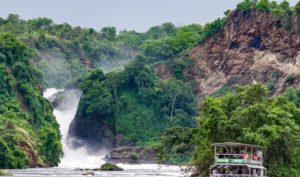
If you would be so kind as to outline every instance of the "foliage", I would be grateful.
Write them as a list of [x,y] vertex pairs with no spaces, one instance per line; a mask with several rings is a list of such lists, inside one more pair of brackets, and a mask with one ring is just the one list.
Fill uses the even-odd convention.
[[25,58],[28,57],[29,53],[24,44],[22,43],[10,34],[1,33],[0,38],[0,62],[2,63],[6,63],[9,65],[11,65],[17,61]]
[[300,110],[294,104],[289,102],[283,97],[276,97],[268,98],[267,88],[261,85],[252,85],[254,86],[242,87],[237,88],[235,92],[227,94],[226,96],[219,98],[207,98],[202,105],[198,125],[196,143],[197,146],[194,159],[200,173],[206,173],[209,166],[213,159],[212,150],[209,144],[217,142],[240,142],[261,145],[267,147],[265,159],[266,165],[269,170],[268,176],[272,177],[277,176],[298,176],[292,172],[299,171],[300,158],[298,158],[300,138],[299,129],[300,117]]
[[237,9],[243,12],[246,12],[254,8],[255,8],[255,2],[254,4],[252,0],[244,0],[244,1],[240,3],[237,5]]
[[295,104],[299,109],[300,107],[300,88],[289,88],[283,93],[285,94],[283,94],[286,99],[291,102],[295,103]]
[[270,13],[270,4],[268,0],[261,0],[257,3],[256,8],[257,10],[268,13],[269,11]]
[[297,15],[300,15],[300,1],[298,1],[295,6],[295,11]]
[[208,23],[204,26],[203,31],[201,35],[199,40],[199,44],[202,44],[205,40],[206,39],[210,37],[213,37],[215,40],[217,36],[218,38],[218,34],[223,28],[224,30],[225,25],[227,21],[227,18],[225,17],[221,19],[219,18],[213,22],[212,23]]
[[106,77],[101,70],[94,70],[96,71],[92,71],[84,81],[81,86],[83,93],[83,95],[80,101],[80,105],[79,109],[78,116],[85,119],[90,119],[94,118],[103,119],[112,115],[112,104],[113,104],[112,100],[113,98],[111,93],[107,86],[106,81],[105,83]]
[[192,146],[193,142],[192,143],[193,137],[193,133],[191,128],[184,128],[180,126],[173,126],[175,127],[168,128],[165,130],[163,135],[161,138],[160,143],[161,143],[157,148],[159,158],[162,163],[168,163],[183,164],[188,162],[192,159],[193,145]]
[[[52,108],[49,102],[44,99],[40,93],[38,83],[37,85],[36,77],[33,77],[34,69],[29,63],[28,58],[33,53],[23,43],[16,39],[12,34],[0,33],[1,44],[0,51],[2,60],[0,66],[0,150],[0,168],[25,168],[30,160],[26,152],[29,150],[26,146],[34,148],[33,151],[40,155],[41,160],[46,163],[53,166],[58,164],[61,151],[60,136],[58,126],[52,114]],[[47,131],[43,134],[54,135],[51,141],[43,141],[43,137],[39,131],[44,127],[52,128],[52,133]],[[51,153],[51,155],[42,154],[42,149],[37,147],[47,147],[51,146],[51,149],[47,149],[47,152]],[[19,18],[12,16],[8,18],[16,20]]]
[[50,166],[57,166],[59,161],[60,161],[60,156],[61,154],[57,152],[62,152],[62,148],[60,142],[60,135],[55,128],[56,127],[43,127],[43,128],[39,130],[40,142],[40,147],[39,147],[41,155],[45,158]]
[[102,171],[122,171],[124,170],[116,165],[108,163],[106,163],[102,165],[99,170]]
[[184,50],[194,45],[197,41],[200,36],[201,32],[201,26],[194,24],[195,25],[184,26],[178,29],[173,35],[160,38],[161,39],[153,39],[145,40],[145,41],[140,47],[142,54],[152,59],[152,63],[153,62],[161,60],[165,60],[174,58],[174,57]]
[[291,83],[295,80],[295,76],[291,74],[292,75],[288,75],[285,80],[285,83]]
[[117,34],[116,29],[115,27],[103,27],[101,30],[101,37],[107,40],[112,41],[116,38]]
[[[185,57],[176,57],[196,43],[202,31],[202,27],[198,25],[190,25],[177,28],[171,23],[166,23],[160,26],[153,27],[144,33],[138,34],[133,31],[127,32],[122,32],[116,38],[124,40],[128,45],[141,51],[139,55],[136,56],[136,60],[125,66],[123,71],[108,72],[105,76],[101,70],[92,71],[86,76],[78,80],[83,93],[80,101],[76,119],[82,125],[89,122],[96,122],[93,126],[105,126],[111,130],[107,130],[106,134],[113,135],[121,134],[125,136],[124,141],[141,145],[157,144],[162,133],[167,127],[174,126],[190,127],[194,126],[195,103],[193,96],[191,83],[185,81],[182,75],[184,67],[190,63]],[[153,71],[152,64],[163,59],[174,71],[176,75],[176,79],[160,80]],[[86,134],[94,134],[93,127]],[[135,127],[143,127],[138,129]]]
[[[115,126],[116,133],[125,135],[127,141],[131,141],[142,145],[157,139],[166,127],[173,125],[178,125],[186,127],[193,126],[194,123],[192,117],[195,113],[194,106],[195,103],[192,92],[192,87],[187,83],[185,84],[181,81],[172,80],[164,81],[159,80],[154,74],[151,68],[144,64],[137,61],[125,67],[125,71],[119,72],[109,73],[105,76],[100,70],[96,70],[90,73],[83,81],[81,85],[83,93],[76,119],[82,121],[98,120],[111,126]],[[143,127],[138,129],[135,127]]]

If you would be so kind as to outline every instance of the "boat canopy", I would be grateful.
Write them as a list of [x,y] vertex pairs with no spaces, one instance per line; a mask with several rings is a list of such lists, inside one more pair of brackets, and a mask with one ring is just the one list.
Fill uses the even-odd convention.
[[266,148],[266,147],[254,145],[247,144],[241,143],[229,142],[225,142],[223,143],[216,143],[212,144],[213,146],[220,147],[245,147],[260,148]]

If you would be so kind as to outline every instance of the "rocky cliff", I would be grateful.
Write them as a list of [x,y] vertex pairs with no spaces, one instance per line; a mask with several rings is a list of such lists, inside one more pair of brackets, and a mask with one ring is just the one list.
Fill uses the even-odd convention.
[[247,12],[236,10],[229,15],[224,29],[220,31],[212,37],[206,39],[204,43],[196,46],[189,52],[189,56],[196,64],[185,69],[185,74],[195,80],[195,92],[205,95],[209,95],[227,85],[238,84],[244,85],[258,82],[266,84],[270,89],[272,94],[278,95],[284,91],[286,87],[299,84],[300,62],[300,52],[298,51],[300,47],[300,37],[299,39],[297,18],[295,16],[291,21],[292,29],[287,31],[284,26],[284,20],[275,16],[270,13],[263,13],[256,10],[251,10]]

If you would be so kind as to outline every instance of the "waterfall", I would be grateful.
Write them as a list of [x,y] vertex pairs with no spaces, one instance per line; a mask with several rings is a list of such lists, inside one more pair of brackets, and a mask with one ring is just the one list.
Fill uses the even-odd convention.
[[[55,106],[53,113],[56,119],[60,126],[60,130],[62,137],[62,146],[64,154],[61,159],[59,167],[74,168],[98,168],[104,163],[103,156],[95,154],[89,154],[86,148],[82,147],[77,149],[73,148],[69,145],[68,141],[72,141],[72,139],[68,138],[68,133],[69,127],[71,123],[75,116],[79,102],[81,94],[80,90],[70,90],[65,92],[62,98],[59,102],[59,104]],[[49,88],[44,93],[44,97],[49,99],[53,96],[59,92],[64,91],[53,88]]]

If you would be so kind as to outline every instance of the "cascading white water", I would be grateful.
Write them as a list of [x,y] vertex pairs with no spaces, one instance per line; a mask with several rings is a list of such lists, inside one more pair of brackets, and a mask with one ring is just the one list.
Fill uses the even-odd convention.
[[[89,154],[87,150],[84,147],[76,149],[73,148],[68,145],[69,138],[67,138],[68,134],[68,130],[71,123],[75,116],[79,102],[81,94],[81,92],[77,90],[68,90],[64,95],[54,110],[53,114],[56,116],[57,121],[60,125],[60,129],[62,136],[62,143],[64,155],[61,159],[61,163],[58,166],[63,168],[39,169],[16,170],[12,173],[17,176],[27,177],[32,176],[54,176],[52,175],[65,177],[70,176],[77,176],[81,175],[80,171],[74,171],[73,168],[98,168],[104,163],[103,156],[95,154]],[[185,176],[188,174],[181,171],[179,166],[173,166],[153,164],[138,164],[134,165],[124,164],[116,164],[126,170],[125,171],[119,172],[96,172],[96,174],[105,177],[111,177],[119,176],[121,177],[134,176],[149,177],[147,176],[168,177],[180,177]],[[63,91],[55,88],[49,88],[44,93],[44,97],[49,99],[58,92]]]
[[[62,146],[64,154],[65,155],[61,158],[61,162],[58,167],[77,168],[98,168],[104,163],[103,156],[94,154],[92,155],[88,153],[87,149],[83,147],[75,149],[69,146],[67,142],[71,140],[67,138],[69,127],[71,123],[75,116],[79,102],[81,94],[81,92],[77,90],[70,90],[65,94],[60,101],[60,104],[56,106],[53,113],[57,120],[60,126],[60,130],[62,135]],[[63,90],[53,88],[49,88],[44,93],[44,97],[48,99],[55,94]]]

